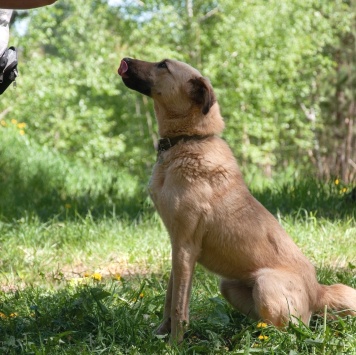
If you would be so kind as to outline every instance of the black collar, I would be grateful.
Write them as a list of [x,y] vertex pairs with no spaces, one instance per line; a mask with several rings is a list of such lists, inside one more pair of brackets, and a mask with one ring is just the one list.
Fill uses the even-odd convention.
[[179,142],[182,141],[197,140],[201,140],[213,136],[211,135],[191,135],[193,136],[185,135],[181,135],[176,137],[168,138],[163,138],[159,139],[157,149],[158,153],[160,153],[168,150]]

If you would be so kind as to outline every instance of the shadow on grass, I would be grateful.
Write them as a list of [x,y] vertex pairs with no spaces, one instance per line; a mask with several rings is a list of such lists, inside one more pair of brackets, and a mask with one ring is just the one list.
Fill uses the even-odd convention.
[[[106,183],[91,181],[89,186],[83,186],[81,190],[73,193],[66,191],[67,183],[63,181],[54,181],[43,172],[23,181],[15,170],[7,174],[12,177],[10,182],[0,173],[0,215],[8,220],[21,218],[25,215],[36,216],[44,221],[54,218],[62,219],[75,218],[79,216],[84,217],[89,214],[96,218],[107,216],[123,217],[131,219],[135,219],[144,213],[153,213],[153,208],[149,200],[147,188],[143,183],[125,192],[125,188],[112,177],[108,178]],[[327,184],[313,179],[306,179],[297,182],[293,181],[279,187],[267,188],[261,191],[252,191],[253,195],[273,214],[310,216],[310,214],[332,220],[336,220],[344,218],[356,218],[356,202],[350,196],[348,187],[339,188],[331,183]]]
[[6,205],[0,203],[0,216],[9,221],[14,219],[16,220],[25,217],[35,217],[45,222],[54,218],[58,220],[64,220],[80,218],[84,218],[90,214],[94,219],[104,217],[125,218],[123,219],[135,220],[148,211],[154,211],[147,202],[144,192],[138,191],[135,195],[119,196],[109,196],[105,193],[99,194],[92,194],[89,192],[80,196],[69,196],[63,197],[56,191],[42,191],[38,194],[32,194],[31,191],[22,190],[16,192],[11,199],[6,201]]
[[[24,216],[35,216],[43,220],[83,217],[89,214],[98,218],[109,215],[135,219],[143,213],[152,213],[153,209],[149,200],[146,186],[151,170],[141,171],[141,177],[126,170],[109,167],[88,165],[82,162],[72,160],[60,154],[40,146],[15,134],[0,134],[0,216],[6,220],[18,219]],[[343,218],[356,217],[356,203],[351,194],[351,186],[342,185],[340,181],[326,183],[310,178],[285,182],[282,186],[275,184],[262,190],[252,190],[253,195],[270,211],[274,214],[280,213],[284,215],[289,214],[295,215],[302,212],[333,220]]]
[[351,186],[343,185],[340,181],[336,181],[325,182],[317,180],[313,178],[303,178],[305,179],[293,180],[285,183],[279,186],[275,186],[266,188],[261,191],[252,191],[253,195],[273,214],[291,215],[295,216],[300,215],[307,216],[311,215],[324,218],[331,220],[336,220],[346,218],[356,218],[356,200],[354,195],[354,191]]
[[2,191],[7,190],[6,194],[0,192],[0,216],[7,220],[19,219],[23,217],[36,217],[45,222],[54,218],[61,220],[87,216],[89,214],[95,218],[100,218],[104,216],[111,216],[121,218],[135,219],[145,212],[153,210],[147,200],[146,192],[144,187],[137,188],[135,192],[127,193],[111,193],[108,185],[108,191],[96,192],[87,191],[80,195],[76,194],[69,194],[57,189],[48,186],[44,183],[41,188],[37,188],[38,180],[32,186],[31,182],[26,186],[18,187],[11,191],[5,184],[5,186],[0,182],[0,188]]

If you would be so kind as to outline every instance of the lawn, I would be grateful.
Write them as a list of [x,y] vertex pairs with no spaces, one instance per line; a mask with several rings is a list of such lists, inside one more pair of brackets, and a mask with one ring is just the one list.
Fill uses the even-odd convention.
[[[154,331],[162,316],[164,297],[170,266],[170,248],[168,236],[147,195],[144,185],[130,176],[122,175],[114,179],[110,172],[101,168],[96,171],[68,161],[39,147],[29,147],[31,160],[27,161],[6,148],[8,144],[1,149],[0,195],[0,353],[9,354],[256,354],[356,354],[356,319],[314,315],[309,328],[302,324],[289,326],[285,331],[249,320],[231,308],[218,293],[218,278],[199,267],[196,268],[191,302],[191,322],[185,341],[178,347],[169,347],[166,337],[155,336]],[[317,268],[319,280],[327,284],[342,282],[356,288],[356,213],[355,202],[347,196],[352,186],[344,186],[338,179],[325,183],[310,179],[295,178],[269,181],[261,184],[249,176],[248,181],[253,193],[276,217]]]

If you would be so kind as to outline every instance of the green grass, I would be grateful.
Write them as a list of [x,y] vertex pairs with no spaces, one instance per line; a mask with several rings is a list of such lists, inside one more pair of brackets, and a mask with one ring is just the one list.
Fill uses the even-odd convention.
[[[191,323],[185,340],[179,348],[169,346],[166,337],[156,337],[153,332],[160,322],[170,266],[170,248],[168,235],[148,198],[143,184],[127,172],[110,170],[104,167],[95,167],[72,161],[19,136],[7,134],[0,139],[0,353],[7,354],[277,354],[356,354],[356,318],[328,318],[325,324],[323,315],[315,315],[309,327],[291,325],[283,331],[270,326],[263,328],[232,309],[219,295],[217,277],[198,267],[195,273],[191,305]],[[317,267],[319,281],[328,284],[342,282],[356,288],[356,203],[346,197],[352,186],[345,186],[340,182],[322,183],[313,179],[285,179],[280,183],[271,181],[259,186],[251,177],[251,188],[255,196],[274,214],[304,252]]]
[[[259,328],[257,323],[250,321],[231,309],[219,296],[217,290],[217,279],[199,268],[196,273],[191,304],[191,324],[185,340],[179,349],[168,347],[166,338],[152,335],[161,317],[164,289],[167,282],[167,273],[157,275],[137,276],[120,280],[112,280],[96,281],[87,277],[80,285],[62,281],[55,287],[28,287],[21,291],[1,294],[1,309],[4,315],[0,323],[0,349],[3,353],[68,354],[80,353],[85,354],[103,353],[112,354],[191,354],[195,353],[214,354],[240,353],[299,354],[323,353],[328,354],[344,353],[353,354],[356,347],[356,319],[340,319],[328,320],[325,326],[322,316],[314,316],[310,327],[290,325],[286,330],[281,331],[271,326]],[[338,279],[337,273],[331,272],[327,276]],[[348,282],[352,281],[353,276],[349,275]]]

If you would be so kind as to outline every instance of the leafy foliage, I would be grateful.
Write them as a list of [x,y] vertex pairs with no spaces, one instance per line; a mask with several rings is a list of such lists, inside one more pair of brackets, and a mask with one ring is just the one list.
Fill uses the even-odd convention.
[[[157,138],[151,102],[124,87],[116,73],[120,58],[128,56],[151,60],[170,57],[189,62],[209,77],[215,88],[227,126],[225,136],[238,156],[243,167],[256,163],[268,175],[288,165],[304,171],[314,166],[319,175],[340,175],[347,183],[352,180],[355,144],[352,108],[354,104],[352,70],[354,63],[354,33],[355,14],[351,3],[339,0],[322,2],[315,0],[304,1],[290,0],[282,4],[276,0],[266,2],[262,0],[156,1],[135,2],[124,1],[118,6],[111,6],[105,1],[69,0],[50,7],[30,11],[28,27],[25,35],[18,35],[13,28],[11,43],[21,48],[19,88],[5,92],[0,105],[4,117],[27,123],[29,135],[37,142],[61,153],[85,160],[86,164],[94,165],[103,164],[145,175],[154,160],[153,146]],[[327,168],[331,163],[332,151],[339,151],[346,141],[348,145],[346,158],[332,169]],[[335,108],[334,97],[339,92],[346,98],[343,109]],[[346,117],[349,123],[345,129],[340,126]],[[330,133],[335,131],[340,139],[335,140]],[[330,144],[332,138],[336,144]]]

